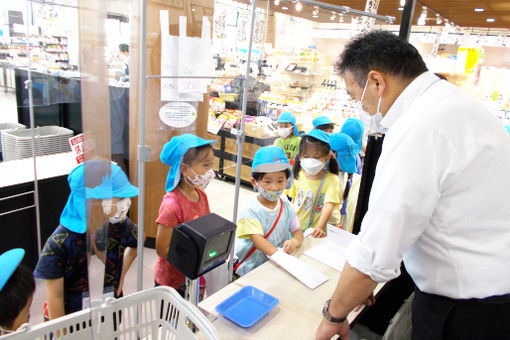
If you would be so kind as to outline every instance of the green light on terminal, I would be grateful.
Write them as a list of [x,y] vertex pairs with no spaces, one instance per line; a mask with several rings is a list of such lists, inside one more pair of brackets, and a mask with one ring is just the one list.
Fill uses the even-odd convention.
[[216,251],[213,251],[209,252],[208,256],[211,258],[215,257],[217,254],[217,252]]

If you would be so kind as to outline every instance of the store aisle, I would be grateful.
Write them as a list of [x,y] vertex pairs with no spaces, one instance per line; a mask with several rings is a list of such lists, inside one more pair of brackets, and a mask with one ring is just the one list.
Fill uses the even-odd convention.
[[[233,207],[235,187],[233,182],[230,182],[214,179],[209,185],[206,190],[208,197],[211,211],[227,219],[231,220],[233,216]],[[30,311],[30,324],[34,325],[43,322],[42,306],[46,298],[46,287],[43,280],[36,280],[37,285]],[[153,271],[157,256],[155,249],[144,248],[143,289],[152,288],[154,284]],[[135,260],[129,270],[126,277],[124,287],[124,295],[130,294],[136,291],[137,280],[136,276],[137,270],[137,260]],[[208,294],[212,294],[210,287],[214,291],[222,287],[222,284],[226,283],[226,268],[218,267],[218,273],[212,277],[206,277],[208,284]],[[257,192],[246,187],[242,186],[240,190],[239,203],[239,209],[241,209],[244,203],[252,197],[256,196]],[[91,271],[91,276],[93,279],[102,280],[100,272],[102,265],[94,256]]]

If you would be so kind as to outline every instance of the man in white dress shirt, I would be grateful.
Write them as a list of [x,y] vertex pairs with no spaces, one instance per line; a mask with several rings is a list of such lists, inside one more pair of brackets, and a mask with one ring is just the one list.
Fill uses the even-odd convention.
[[361,108],[370,115],[371,125],[386,134],[376,171],[367,212],[364,217],[359,235],[349,247],[345,266],[332,297],[323,310],[324,317],[317,331],[316,339],[328,339],[336,333],[344,340],[349,338],[349,324],[342,319],[358,304],[374,302],[372,293],[378,282],[384,282],[399,276],[402,259],[416,286],[413,307],[413,340],[464,339],[510,339],[510,170],[510,137],[492,113],[458,88],[428,71],[417,50],[407,42],[388,32],[372,32],[354,39],[344,50],[335,68],[343,78],[351,98],[361,102]]

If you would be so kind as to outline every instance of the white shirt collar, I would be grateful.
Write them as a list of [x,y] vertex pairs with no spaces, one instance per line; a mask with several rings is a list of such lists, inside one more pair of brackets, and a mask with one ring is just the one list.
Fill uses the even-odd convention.
[[386,133],[393,125],[395,121],[408,111],[408,109],[417,97],[423,93],[428,87],[440,79],[428,70],[417,77],[405,88],[392,105],[380,123],[380,129],[382,133]]

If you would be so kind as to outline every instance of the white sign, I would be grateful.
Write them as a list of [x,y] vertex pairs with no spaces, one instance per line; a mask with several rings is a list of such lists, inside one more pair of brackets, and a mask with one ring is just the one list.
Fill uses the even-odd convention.
[[166,104],[161,108],[159,112],[159,116],[162,122],[168,126],[175,128],[182,128],[190,125],[196,120],[197,114],[195,107],[190,104],[186,102],[171,102]]

